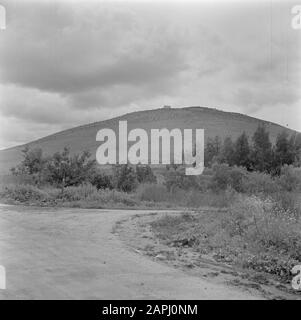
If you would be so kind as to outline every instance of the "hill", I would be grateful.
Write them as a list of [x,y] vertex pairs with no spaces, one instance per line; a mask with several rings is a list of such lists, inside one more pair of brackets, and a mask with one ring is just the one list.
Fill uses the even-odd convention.
[[84,150],[89,150],[94,158],[99,142],[95,140],[97,131],[103,128],[111,128],[118,134],[118,124],[120,120],[128,120],[128,130],[135,128],[142,128],[149,132],[152,129],[166,128],[171,129],[176,128],[185,129],[189,128],[194,129],[198,128],[205,129],[205,138],[219,136],[223,139],[227,136],[231,136],[234,139],[244,131],[251,137],[259,124],[264,124],[269,132],[271,141],[274,142],[278,133],[286,129],[291,135],[294,131],[276,124],[238,113],[226,112],[211,108],[203,107],[188,107],[186,108],[165,108],[134,112],[108,120],[93,123],[62,131],[57,133],[26,144],[0,151],[0,173],[4,174],[8,172],[10,168],[18,164],[22,158],[21,150],[26,146],[33,148],[37,147],[42,148],[45,154],[50,154],[62,150],[65,146],[69,147],[72,153],[78,153]]

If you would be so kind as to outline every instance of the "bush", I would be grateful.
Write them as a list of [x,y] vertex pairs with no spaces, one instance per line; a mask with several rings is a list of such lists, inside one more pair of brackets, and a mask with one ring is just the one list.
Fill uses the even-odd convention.
[[96,187],[91,185],[92,184],[82,184],[84,185],[76,186],[71,186],[64,188],[64,190],[58,194],[57,198],[62,201],[66,201],[70,202],[75,201],[88,200],[86,199],[94,200],[98,199],[98,192]]
[[138,198],[139,200],[144,201],[162,202],[167,201],[169,200],[170,196],[167,189],[164,185],[152,184],[141,184],[138,188],[137,192]]
[[276,210],[274,201],[268,200],[262,200],[256,197],[248,197],[246,198],[242,198],[231,206],[229,219],[224,223],[229,224],[232,235],[239,234],[252,243],[256,242],[268,249],[274,248],[272,249],[290,254],[293,258],[297,258],[301,260],[301,243],[300,222],[291,216],[290,213],[281,209]]
[[291,281],[290,271],[293,266],[301,263],[301,221],[282,209],[276,209],[274,200],[264,200],[254,196],[250,197],[235,193],[235,199],[227,210],[206,212],[202,210],[198,213],[193,213],[182,215],[171,215],[157,219],[151,223],[152,229],[156,235],[167,243],[178,246],[190,246],[197,254],[202,253],[208,254],[218,261],[236,264],[244,267],[266,272],[277,276],[284,281]]
[[129,192],[135,190],[138,184],[137,177],[135,170],[130,166],[126,164],[124,165],[116,165],[114,168],[114,176],[115,184],[116,188],[120,191]]
[[6,174],[0,176],[0,185],[5,185],[16,184],[21,185],[19,184],[28,185],[36,185],[36,181],[33,177],[32,175],[26,174],[16,174],[18,175],[12,174]]
[[36,175],[40,175],[42,172],[44,168],[47,159],[43,157],[43,153],[41,148],[36,148],[31,150],[27,147],[25,147],[22,151],[23,156],[23,160],[21,162],[17,167],[11,168],[11,172],[16,175],[21,174]]
[[243,179],[243,183],[242,188],[247,194],[252,195],[258,195],[260,194],[269,195],[279,191],[279,186],[277,183],[269,174],[257,172],[249,172],[246,177],[246,179]]
[[150,166],[148,165],[137,165],[136,167],[136,171],[137,179],[139,183],[156,183],[157,181],[156,177],[153,172]]
[[273,199],[275,203],[275,210],[279,210],[277,209],[283,210],[292,216],[296,218],[301,218],[301,198],[300,194],[295,192],[296,193],[285,191],[281,191],[276,193],[275,193],[271,196]]
[[91,178],[91,184],[97,188],[98,190],[101,189],[113,189],[114,187],[114,183],[113,178],[111,175],[107,175],[103,173],[95,173]]
[[65,201],[66,202],[78,202],[78,206],[91,206],[102,207],[108,205],[113,207],[117,204],[123,204],[129,206],[134,206],[136,203],[132,197],[126,193],[114,190],[104,189],[97,190],[97,188],[90,184],[83,184],[85,185],[66,187],[57,197],[63,205]]
[[230,167],[226,164],[214,164],[213,169],[213,175],[211,180],[210,187],[213,191],[217,192],[222,190],[226,190],[229,187],[233,189],[238,192],[242,192],[243,190],[243,182],[245,179],[247,175],[247,171],[243,168],[239,167]]
[[107,204],[115,205],[116,204],[123,204],[127,206],[134,206],[137,204],[136,202],[131,195],[125,192],[120,192],[115,190],[111,190],[105,189],[107,190],[100,190],[98,193],[98,199],[104,203]]
[[[251,266],[258,270],[264,271],[286,277],[290,271],[291,265],[288,261],[301,262],[301,242],[300,221],[292,216],[289,212],[277,207],[273,201],[269,200],[262,200],[254,196],[252,197],[242,198],[231,206],[229,216],[224,218],[224,224],[232,238],[237,235],[241,237],[241,241],[253,254],[253,258],[245,261],[245,266]],[[263,251],[265,263],[262,263],[263,255]],[[258,264],[256,267],[256,260]]]
[[300,188],[301,182],[300,176],[297,173],[297,169],[293,168],[293,166],[284,165],[281,169],[281,173],[279,178],[279,182],[280,186],[283,190],[291,192],[292,191],[294,191]]
[[92,172],[93,172],[95,164],[95,160],[89,160],[90,156],[91,156],[89,152],[85,151],[81,154],[71,155],[69,149],[65,147],[61,153],[57,152],[50,157],[44,157],[41,149],[33,149],[25,148],[23,151],[23,159],[20,164],[16,168],[12,168],[11,171],[15,176],[25,175],[29,175],[33,180],[35,184],[40,185],[47,183],[54,185],[54,186],[63,188],[67,186],[78,185],[89,180]]
[[199,208],[202,207],[210,207],[225,208],[229,206],[236,198],[237,192],[231,188],[227,188],[226,190],[218,193],[213,192],[209,190],[203,192],[195,190],[191,190],[187,192],[186,191],[182,197],[182,199],[178,191],[174,196],[175,200],[182,201],[182,206],[183,204],[187,207]]
[[50,157],[46,163],[44,171],[45,180],[50,183],[58,187],[63,188],[69,186],[74,186],[79,185],[90,180],[91,175],[94,170],[95,160],[89,160],[91,154],[86,151],[81,154],[77,154],[72,156],[68,148],[64,148],[62,152],[57,152],[51,157]]
[[164,183],[168,191],[173,192],[177,189],[189,190],[190,189],[197,189],[199,188],[198,181],[196,176],[186,176],[185,173],[185,168],[181,167],[176,168],[172,167],[171,167],[166,171],[165,176],[165,183]]
[[45,201],[49,199],[48,193],[32,185],[22,184],[18,185],[18,184],[14,185],[10,185],[3,187],[0,193],[1,198],[21,202],[23,203],[37,201]]

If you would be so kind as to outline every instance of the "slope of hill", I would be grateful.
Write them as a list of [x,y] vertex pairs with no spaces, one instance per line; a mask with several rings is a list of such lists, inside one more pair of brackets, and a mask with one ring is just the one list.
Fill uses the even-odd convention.
[[[120,120],[128,120],[128,130],[135,128],[143,128],[148,132],[152,129],[166,128],[171,129],[175,128],[186,129],[190,128],[194,129],[198,128],[205,129],[205,140],[209,137],[219,136],[223,138],[230,136],[234,139],[244,131],[251,137],[259,124],[264,124],[270,133],[271,142],[274,142],[278,133],[286,129],[291,135],[294,131],[276,124],[237,113],[226,112],[215,109],[203,107],[189,107],[185,108],[164,108],[130,113],[125,115],[108,120],[89,124],[62,131],[35,141],[25,144],[31,148],[37,147],[42,148],[45,154],[50,154],[62,150],[65,146],[69,147],[72,153],[78,153],[84,150],[89,150],[94,158],[99,144],[96,140],[96,135],[97,131],[103,128],[112,128],[118,135],[118,124]],[[22,145],[0,151],[0,173],[7,173],[10,168],[18,164],[22,158],[21,150],[26,146]]]

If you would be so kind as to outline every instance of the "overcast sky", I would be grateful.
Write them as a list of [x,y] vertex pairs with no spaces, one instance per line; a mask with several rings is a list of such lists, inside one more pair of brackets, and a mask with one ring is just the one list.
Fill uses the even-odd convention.
[[167,104],[174,107],[195,106],[205,106],[242,113],[277,123],[301,131],[301,96],[300,89],[301,71],[300,42],[301,30],[292,30],[291,25],[291,9],[295,2],[279,1],[201,2],[142,1],[138,2],[88,1],[0,1],[7,10],[7,29],[0,31],[0,148],[14,146],[73,126],[102,120],[133,111],[160,107]]

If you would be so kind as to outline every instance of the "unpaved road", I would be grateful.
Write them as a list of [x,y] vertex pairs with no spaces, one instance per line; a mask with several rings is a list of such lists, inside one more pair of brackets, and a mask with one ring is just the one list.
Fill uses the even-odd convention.
[[6,267],[7,290],[0,290],[0,299],[253,299],[258,298],[238,289],[215,284],[200,278],[189,275],[184,272],[150,260],[128,249],[112,231],[116,221],[126,218],[134,214],[150,213],[156,211],[70,209],[40,208],[9,206],[0,205],[0,264]]

